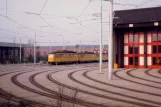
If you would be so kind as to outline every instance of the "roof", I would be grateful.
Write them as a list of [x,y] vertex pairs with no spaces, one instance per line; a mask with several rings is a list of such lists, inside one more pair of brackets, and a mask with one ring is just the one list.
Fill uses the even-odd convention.
[[[12,43],[0,42],[0,47],[20,47],[20,44]],[[25,44],[21,44],[21,47],[26,47],[26,45]]]
[[115,11],[115,16],[114,14],[115,19],[114,20],[114,24],[122,24],[131,23],[135,23],[150,22],[161,21],[161,7],[155,7],[151,8],[145,8],[137,9],[125,10]]
[[[80,48],[79,47],[79,46],[87,48],[91,48],[91,45],[90,45],[69,45],[64,47],[69,48],[74,48],[74,47],[75,46],[75,48]],[[50,46],[39,46],[41,48],[49,48]],[[61,48],[63,46],[51,46],[51,47],[57,48]],[[99,45],[92,45],[94,48],[99,48]],[[108,48],[108,46],[106,45],[104,45],[104,48]]]
[[86,52],[81,52],[78,54],[96,54],[92,52],[84,51]]
[[63,50],[59,50],[55,52],[50,52],[49,54],[62,53],[77,53],[73,51]]

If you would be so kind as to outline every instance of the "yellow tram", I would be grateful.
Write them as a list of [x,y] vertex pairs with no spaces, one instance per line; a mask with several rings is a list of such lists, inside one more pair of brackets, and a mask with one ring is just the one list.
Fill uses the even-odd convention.
[[[52,64],[67,63],[75,63],[90,62],[95,62],[99,61],[99,54],[95,54],[91,52],[78,53],[71,51],[64,50],[62,51],[58,51],[49,53],[48,56],[48,63]],[[102,61],[108,61],[108,59],[107,54],[103,54],[102,57]]]
[[63,50],[63,51],[52,52],[48,54],[48,62],[52,64],[65,63],[78,62],[78,56],[76,52]]

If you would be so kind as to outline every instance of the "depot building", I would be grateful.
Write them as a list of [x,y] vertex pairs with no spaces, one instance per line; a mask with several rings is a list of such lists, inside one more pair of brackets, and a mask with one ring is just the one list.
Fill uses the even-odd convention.
[[114,12],[113,29],[114,29],[113,36],[114,62],[117,63],[120,68],[161,68],[161,7],[155,7],[151,8],[135,9],[130,10],[126,10],[116,11]]

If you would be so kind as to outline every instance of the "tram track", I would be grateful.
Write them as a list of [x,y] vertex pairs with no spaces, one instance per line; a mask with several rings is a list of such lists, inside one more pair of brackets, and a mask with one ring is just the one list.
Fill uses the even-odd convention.
[[[155,105],[150,105],[146,104],[133,101],[125,100],[117,98],[111,97],[109,95],[109,99],[111,99],[117,101],[123,102],[136,105],[148,107],[152,107]],[[73,77],[73,74],[76,72],[70,72],[72,73],[68,74],[68,77],[73,80],[73,81],[88,87],[96,89],[101,91],[105,91],[105,90],[101,89],[97,87],[92,86],[88,84],[82,82]],[[109,90],[108,93],[110,93],[114,94],[114,93],[110,92]],[[115,95],[119,95],[117,94],[115,92],[115,94]],[[155,104],[157,103],[156,101]],[[106,91],[106,93],[107,91],[106,89]],[[104,95],[103,94],[103,96],[104,96]],[[124,95],[124,97],[125,97],[125,96]],[[127,96],[126,95],[126,97],[127,97]],[[128,97],[129,97],[129,96],[128,95]],[[144,101],[145,101],[145,100],[144,99]],[[154,102],[153,101],[153,103],[154,103]],[[160,103],[159,104],[160,106]]]
[[[91,71],[87,71],[82,74],[85,78],[86,78],[93,81],[104,85],[109,86],[116,88],[123,89],[129,91],[135,92],[143,94],[144,92],[144,94],[148,94],[149,96],[149,93],[142,91],[132,89],[124,87],[123,87],[116,85],[104,82],[100,81],[89,76],[88,75],[87,73]],[[108,90],[102,89],[100,90],[107,92],[121,96],[134,99],[137,100],[144,101],[145,102],[149,102],[155,104],[161,105],[161,103],[155,101],[149,100],[144,99],[132,96],[123,94],[116,92]],[[119,70],[120,72],[122,71],[120,70]],[[151,93],[150,94],[151,96]]]
[[[81,90],[82,89],[77,89],[78,91],[86,94],[93,95],[95,96],[104,98],[112,100],[124,102],[125,104],[125,102],[131,104],[139,105],[141,106],[152,107],[155,105],[150,105],[136,102],[124,100],[112,97],[99,94],[87,91]],[[73,80],[73,81],[86,86],[92,88],[96,89],[97,90],[102,91],[116,95],[118,95],[118,93],[112,92],[108,90],[106,90],[96,87],[83,83],[73,78],[72,74],[76,72],[77,72],[79,71],[75,71],[71,73],[67,76],[72,80]],[[51,74],[47,75],[47,78],[52,82],[67,88],[71,89],[76,90],[76,88],[65,84],[59,82],[52,78],[52,75],[55,73],[49,73]],[[140,100],[153,103],[154,104],[156,104],[161,105],[161,103],[156,102],[148,100],[143,99],[130,96],[122,95],[122,96],[135,99],[136,100]],[[121,95],[120,93],[119,95]]]
[[[13,102],[18,103],[19,101],[30,102],[30,106],[32,103],[32,105],[36,105],[34,104],[39,105],[50,106],[48,105],[34,101],[29,100],[24,98],[19,97],[7,92],[7,91],[4,90],[0,88],[0,94],[1,96],[0,97],[3,99],[8,100],[10,96],[11,97],[12,95],[12,98],[10,100]],[[8,75],[13,73],[22,72],[22,70],[18,71],[16,70],[12,72],[9,72],[1,74],[0,73],[0,77]],[[3,72],[9,71],[11,70],[7,68],[7,70],[6,68]],[[54,107],[53,105],[52,107]]]
[[[123,89],[129,91],[140,93],[141,93],[154,96],[161,97],[161,94],[157,94],[149,92],[142,91],[134,89],[129,88],[116,85],[115,85],[108,83],[97,80],[87,75],[88,72],[85,72],[84,75],[85,77],[96,82],[100,82],[99,83],[113,87]],[[116,70],[114,73],[114,77],[115,75]],[[117,72],[119,72],[118,70]],[[135,69],[134,68],[134,70],[135,70]]]
[[[113,73],[115,75],[113,76],[117,76],[116,77],[129,82],[141,85],[153,88],[160,89],[161,89],[161,87],[154,86],[147,84],[135,81],[127,79],[127,78],[122,77],[118,75],[118,71],[116,71]],[[127,75],[131,77],[131,76],[127,74],[127,71],[126,73]],[[159,96],[160,96],[160,95],[159,94]]]
[[[80,100],[82,99],[75,98],[76,102],[72,102],[71,98],[72,99],[73,98],[64,94],[63,97],[64,100],[69,102],[72,103],[76,103],[77,104],[86,106],[91,107],[107,107],[99,104],[98,104],[86,101]],[[54,91],[41,85],[37,82],[36,83],[35,77],[40,74],[45,72],[39,72],[41,73],[37,73],[30,76],[29,79],[32,84],[39,88],[52,94],[56,94],[58,96],[60,93],[56,91]],[[61,71],[57,71],[55,72],[59,72]]]
[[[33,105],[31,106],[35,105],[39,105],[50,106],[39,102],[33,101],[23,98],[16,96],[2,89],[0,89],[0,92],[1,96],[0,97],[6,100],[8,100],[10,98],[11,101],[15,103],[19,103],[21,101],[26,102],[26,103],[31,105],[29,106]],[[12,71],[14,72],[5,73],[0,75],[0,77],[5,76],[9,74],[20,72],[22,71]]]
[[[20,76],[20,75],[26,73],[24,72],[22,73],[20,73],[15,75],[11,77],[11,81],[16,85],[24,89],[24,90],[28,90],[29,91],[43,96],[54,99],[59,99],[59,97],[55,94],[59,94],[59,93],[52,91],[52,94],[50,94],[40,91],[33,89],[22,84],[17,80],[17,77]],[[89,107],[107,107],[99,104],[97,104],[90,102],[83,101],[79,100],[75,100],[77,101],[74,103],[79,103],[77,104]],[[71,103],[71,97],[70,97],[63,95],[63,100],[67,102]],[[32,85],[36,85],[35,86],[43,90],[45,88],[39,87],[35,84]],[[49,92],[49,90],[45,90],[43,91]],[[41,71],[44,72],[48,72],[46,71]],[[33,83],[33,81],[29,81],[32,82]]]
[[[161,82],[151,80],[139,77],[132,74],[132,71],[127,71],[126,74],[131,77],[142,80],[154,83],[161,84]],[[146,70],[146,71],[150,71],[152,69],[150,69]],[[159,88],[161,88],[160,86]],[[145,72],[145,71],[144,71],[144,72]]]
[[[59,72],[65,72],[62,70],[60,70],[52,72],[50,71],[53,71],[53,69],[50,70],[46,70],[30,75],[28,79],[29,79],[30,83],[31,83],[38,88],[49,93],[45,93],[24,85],[17,80],[17,79],[19,76],[28,72],[32,72],[34,71],[30,71],[19,73],[17,74],[12,76],[11,79],[12,83],[13,83],[23,89],[46,97],[55,99],[59,99],[56,94],[60,94],[58,92],[54,91],[43,86],[38,83],[35,79],[36,76],[41,74],[45,72],[50,72],[52,73],[47,74],[46,76],[48,80],[52,80],[54,83],[73,90],[78,90],[80,92],[91,95],[94,93],[87,91],[83,90],[61,83],[54,79],[52,77],[53,74]],[[142,106],[149,107],[158,107],[157,105],[161,105],[161,103],[144,99],[139,98],[126,95],[124,96],[115,92],[111,92],[111,94],[118,95],[129,98],[136,100],[140,100],[141,101],[150,103],[155,104],[155,105],[154,105],[132,101],[126,100],[121,99],[109,96],[102,95],[104,96],[102,97],[101,94],[96,96],[99,97],[104,98],[111,100],[118,101],[126,103],[131,104]],[[107,106],[85,101],[78,99],[76,99],[76,105],[77,103],[79,106],[80,102],[83,106],[94,107],[107,107]],[[78,70],[76,71],[74,71],[68,74],[68,78],[72,80],[74,77],[74,79],[76,78],[72,75],[75,73],[80,71]],[[71,97],[64,95],[63,96],[63,100],[67,102],[72,103],[70,100],[71,100]],[[91,85],[88,86],[88,87],[99,90],[105,92],[110,93],[110,91],[108,90],[103,89],[96,87],[90,87]],[[86,71],[82,74],[84,77],[86,72],[90,72],[90,68],[91,69],[93,70],[95,66],[86,66],[84,67],[89,67],[87,71]],[[78,83],[78,81],[80,82],[82,81],[77,80],[76,82],[75,80],[73,81]],[[37,104],[39,103],[33,102],[33,104]],[[88,85],[88,84],[81,82],[84,84]],[[16,71],[19,72],[21,71]],[[71,79],[70,77],[71,74]],[[84,68],[83,70],[85,70]],[[42,93],[39,93],[40,92]]]
[[[151,71],[145,71],[144,73],[149,76],[159,79],[161,79],[161,77],[153,75],[149,73]],[[160,71],[159,69],[157,72]]]
[[158,72],[161,76],[161,70],[158,70]]

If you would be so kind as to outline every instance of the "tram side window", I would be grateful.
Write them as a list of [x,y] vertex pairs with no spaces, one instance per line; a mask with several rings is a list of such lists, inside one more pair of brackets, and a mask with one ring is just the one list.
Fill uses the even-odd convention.
[[153,49],[153,54],[157,53],[157,46],[154,45],[152,51]]
[[129,46],[129,54],[133,54],[133,47],[131,46]]
[[63,54],[59,54],[58,58],[59,57],[64,57]]

